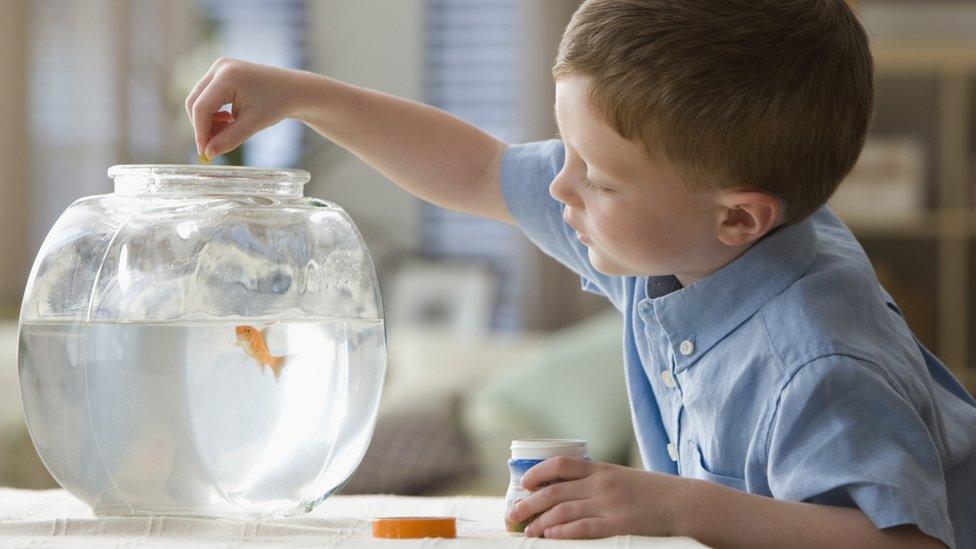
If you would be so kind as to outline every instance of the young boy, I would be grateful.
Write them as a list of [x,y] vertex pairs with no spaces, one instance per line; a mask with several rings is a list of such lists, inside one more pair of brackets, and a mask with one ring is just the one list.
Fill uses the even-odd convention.
[[[564,34],[554,70],[559,141],[509,146],[438,110],[312,74],[219,59],[186,99],[199,151],[212,158],[241,144],[249,135],[286,117],[296,118],[347,149],[417,196],[442,206],[519,225],[536,244],[580,275],[585,289],[604,295],[624,314],[626,371],[634,427],[646,471],[568,458],[552,458],[530,470],[523,482],[535,492],[511,511],[515,521],[538,515],[525,534],[555,538],[600,537],[622,534],[685,535],[715,546],[976,546],[976,403],[933,355],[919,345],[849,230],[823,205],[859,156],[872,109],[872,63],[864,30],[843,0],[591,0],[582,4]],[[232,102],[237,120],[208,140],[212,114]]]

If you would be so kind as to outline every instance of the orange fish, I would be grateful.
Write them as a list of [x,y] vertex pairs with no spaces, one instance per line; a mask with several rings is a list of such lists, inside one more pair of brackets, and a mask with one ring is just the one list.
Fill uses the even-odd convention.
[[265,337],[267,330],[259,330],[252,326],[248,325],[242,325],[235,328],[238,345],[243,347],[246,353],[255,359],[263,370],[265,366],[269,366],[273,372],[276,382],[279,378],[282,370],[284,368],[287,357],[283,356],[272,356],[265,341]]

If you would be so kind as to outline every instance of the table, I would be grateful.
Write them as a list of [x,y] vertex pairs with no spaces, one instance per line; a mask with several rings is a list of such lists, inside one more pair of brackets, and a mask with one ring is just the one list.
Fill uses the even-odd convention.
[[[623,536],[598,540],[558,540],[530,539],[505,533],[502,522],[504,498],[466,497],[336,496],[328,499],[310,513],[301,517],[252,522],[179,517],[124,517],[96,518],[87,506],[63,490],[32,491],[0,488],[0,547],[37,547],[49,546],[95,548],[130,547],[168,547],[178,543],[180,547],[294,547],[313,546],[318,548],[395,546],[399,548],[432,547],[501,548],[505,547],[616,548],[690,548],[703,546],[688,538],[655,538],[639,536]],[[445,515],[458,517],[458,540],[378,540],[371,537],[371,518],[375,516],[403,516],[408,515]]]

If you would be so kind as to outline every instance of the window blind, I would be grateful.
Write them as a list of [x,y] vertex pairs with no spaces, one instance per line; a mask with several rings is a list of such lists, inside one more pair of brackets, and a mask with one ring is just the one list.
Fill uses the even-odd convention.
[[[181,143],[173,154],[174,120],[184,123],[182,105],[167,105],[166,95],[173,58],[187,48],[166,44],[171,38],[173,17],[185,16],[185,4],[156,2],[151,0],[88,0],[81,2],[38,0],[29,3],[29,134],[31,154],[30,238],[32,249],[36,249],[55,220],[68,205],[79,197],[110,192],[112,187],[105,170],[116,163],[192,162],[196,156],[190,141],[185,157],[180,158]],[[305,61],[306,0],[188,0],[197,6],[197,13],[207,16],[224,54],[262,63],[301,68]],[[294,166],[302,154],[303,130],[299,122],[287,121],[257,134],[245,145],[244,158],[249,165]]]
[[[521,133],[518,112],[519,61],[518,56],[518,0],[428,0],[426,7],[425,78],[425,98],[428,103],[451,113],[503,140],[512,141]],[[492,326],[495,331],[512,332],[522,329],[519,276],[522,245],[521,231],[508,225],[446,210],[432,205],[425,205],[422,212],[422,239],[424,253],[435,258],[458,259],[486,264],[497,275],[499,292],[493,315]]]

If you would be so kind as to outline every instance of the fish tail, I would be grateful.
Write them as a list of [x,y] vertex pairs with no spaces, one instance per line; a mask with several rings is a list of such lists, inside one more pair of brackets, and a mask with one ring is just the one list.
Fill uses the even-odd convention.
[[273,372],[276,382],[280,377],[281,372],[285,365],[287,358],[286,356],[281,356],[279,357],[271,357],[269,362],[269,366]]

